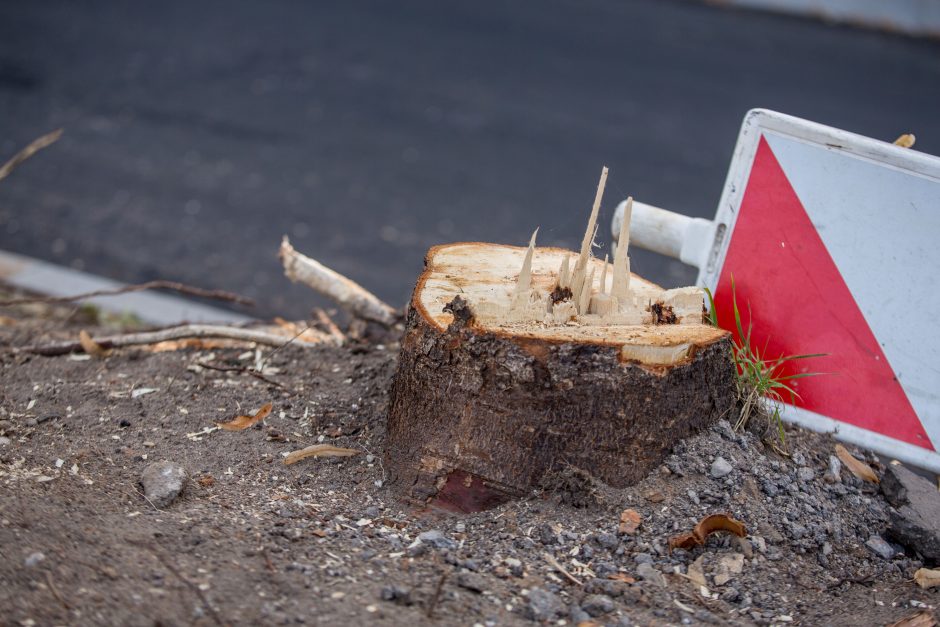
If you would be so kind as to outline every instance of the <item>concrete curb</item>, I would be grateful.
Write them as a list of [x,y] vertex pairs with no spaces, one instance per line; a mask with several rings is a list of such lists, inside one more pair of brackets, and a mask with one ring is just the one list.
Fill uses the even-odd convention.
[[[108,312],[132,314],[147,323],[157,325],[169,325],[184,322],[208,322],[241,323],[255,321],[252,317],[223,309],[196,303],[180,297],[150,292],[138,292],[84,300]],[[126,284],[25,256],[0,250],[0,279],[14,286],[41,294],[59,297],[94,291],[118,289],[126,286]]]
[[709,4],[714,4],[798,15],[813,18],[918,36],[940,37],[940,0],[706,0]]

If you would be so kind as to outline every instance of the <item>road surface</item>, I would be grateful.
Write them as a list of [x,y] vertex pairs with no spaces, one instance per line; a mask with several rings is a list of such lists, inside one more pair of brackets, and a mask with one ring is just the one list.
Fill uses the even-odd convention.
[[[26,163],[0,185],[0,247],[130,282],[161,278],[241,292],[260,300],[257,315],[305,316],[315,298],[283,278],[275,254],[283,233],[299,248],[362,283],[395,306],[405,303],[428,246],[447,241],[484,240],[524,245],[537,225],[540,244],[577,247],[603,163],[612,168],[599,239],[606,248],[610,213],[625,195],[704,218],[713,216],[741,119],[748,108],[766,107],[887,140],[909,130],[917,133],[919,150],[940,154],[940,43],[763,14],[726,10],[692,2],[610,0],[440,3],[432,0],[317,2],[258,0],[142,2],[0,1],[0,155],[6,156],[50,129],[65,127],[63,140]],[[692,269],[634,249],[633,269],[669,287],[694,280]]]

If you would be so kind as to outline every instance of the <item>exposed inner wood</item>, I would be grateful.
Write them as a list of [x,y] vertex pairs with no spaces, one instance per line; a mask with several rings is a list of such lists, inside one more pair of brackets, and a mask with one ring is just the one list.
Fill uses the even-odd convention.
[[[518,282],[518,273],[527,257],[528,248],[486,243],[458,243],[435,247],[429,251],[424,272],[415,293],[414,303],[422,316],[443,332],[453,320],[453,315],[444,311],[444,306],[458,294],[472,305],[477,327],[484,331],[552,342],[571,342],[621,347],[623,359],[654,365],[677,363],[686,359],[699,347],[710,344],[724,337],[725,332],[703,323],[701,292],[696,287],[666,290],[636,275],[630,278],[630,289],[638,302],[632,324],[611,324],[608,317],[595,314],[576,315],[570,301],[561,301],[560,305],[568,304],[571,319],[559,322],[507,316]],[[528,301],[532,315],[543,314],[551,292],[557,286],[559,270],[572,252],[556,248],[535,248],[531,259],[530,274],[530,293],[545,294],[545,300]],[[597,293],[611,294],[613,279],[610,272],[603,273],[603,260],[589,259],[588,270],[594,276],[589,286]],[[679,324],[654,324],[646,307],[657,302],[686,312]],[[603,290],[599,280],[605,274]]]

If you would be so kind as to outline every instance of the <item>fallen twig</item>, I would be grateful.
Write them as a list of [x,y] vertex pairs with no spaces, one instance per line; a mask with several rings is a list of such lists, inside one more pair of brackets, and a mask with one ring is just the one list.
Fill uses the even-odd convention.
[[355,316],[380,323],[386,326],[393,325],[397,317],[396,310],[355,282],[312,259],[296,251],[285,236],[280,247],[279,256],[284,267],[285,274],[291,281],[300,282],[335,301]]
[[359,454],[361,451],[354,449],[338,447],[328,444],[316,444],[305,448],[294,451],[287,455],[284,460],[285,464],[290,465],[300,461],[309,457],[347,457]]
[[[173,340],[197,338],[220,338],[251,342],[278,347],[290,342],[282,335],[256,330],[225,326],[190,324],[153,331],[92,338],[95,343],[103,349],[152,344]],[[14,353],[29,353],[50,356],[60,355],[83,351],[82,343],[75,341],[67,341],[55,343],[15,348]],[[312,346],[318,344],[304,340],[296,344],[303,346]],[[323,341],[334,341],[328,335],[321,333]]]
[[444,584],[447,578],[447,572],[444,571],[437,583],[435,590],[427,609],[427,617],[431,619],[439,601]]
[[46,581],[48,586],[50,590],[53,595],[66,610],[70,610],[70,605],[68,604],[55,585],[50,571],[46,571]]
[[318,307],[313,309],[313,313],[318,323],[323,326],[324,330],[342,343],[346,341],[346,336],[333,321],[329,315],[321,308]]
[[555,557],[548,553],[544,553],[543,556],[545,560],[550,566],[558,571],[578,586],[583,586],[583,583],[575,577],[562,566]]
[[246,305],[255,305],[255,300],[230,292],[222,290],[210,290],[186,285],[181,283],[163,280],[155,280],[143,283],[107,290],[100,290],[69,296],[59,297],[39,296],[25,297],[0,301],[0,306],[9,306],[33,303],[62,303],[88,299],[96,297],[111,296],[134,292],[157,289],[166,289],[193,296],[230,302]]
[[0,167],[0,180],[5,179],[17,166],[40,150],[56,142],[62,135],[63,129],[58,129],[36,139],[17,153]]
[[211,615],[214,621],[220,626],[226,624],[222,619],[213,605],[211,604],[201,588],[186,577],[176,568],[174,564],[159,551],[156,548],[145,542],[131,541],[131,543],[143,547],[152,553],[161,563],[166,568],[180,580],[194,591]]
[[247,374],[267,383],[278,387],[282,388],[285,386],[279,382],[269,378],[261,373],[251,368],[243,366],[229,367],[231,366],[221,366],[206,362],[197,362],[196,365],[203,368],[216,371],[225,372],[234,372]]

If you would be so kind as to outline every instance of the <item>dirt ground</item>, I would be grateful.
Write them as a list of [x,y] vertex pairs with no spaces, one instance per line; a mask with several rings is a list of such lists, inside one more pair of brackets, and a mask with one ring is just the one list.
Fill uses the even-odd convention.
[[[11,349],[55,338],[71,338],[108,324],[72,306],[0,308],[0,605],[0,625],[233,625],[250,624],[631,625],[730,624],[885,625],[936,606],[937,596],[910,581],[919,557],[873,540],[883,531],[889,508],[876,489],[842,469],[840,478],[825,477],[835,442],[830,438],[798,430],[787,432],[788,457],[780,455],[749,432],[736,433],[724,422],[680,444],[659,470],[632,489],[610,490],[567,468],[550,480],[552,487],[488,512],[464,515],[422,510],[397,500],[387,487],[382,458],[387,391],[396,366],[396,346],[359,343],[344,347],[261,349],[267,381],[238,372],[205,369],[200,362],[230,367],[254,365],[256,350],[243,347],[156,352],[122,348],[103,358],[31,356]],[[145,500],[139,480],[146,465],[163,459],[178,463],[189,472],[182,495],[162,510]],[[700,549],[668,551],[668,537],[689,530],[703,515],[726,511],[747,525],[747,539],[716,534]],[[357,456],[283,463],[285,453],[319,442],[357,449]],[[275,407],[268,419],[244,431],[209,430],[213,425],[270,403]],[[618,532],[623,510],[636,510],[641,520],[635,533]],[[725,475],[714,471],[717,456],[732,469]],[[877,467],[875,457],[854,451]]]

